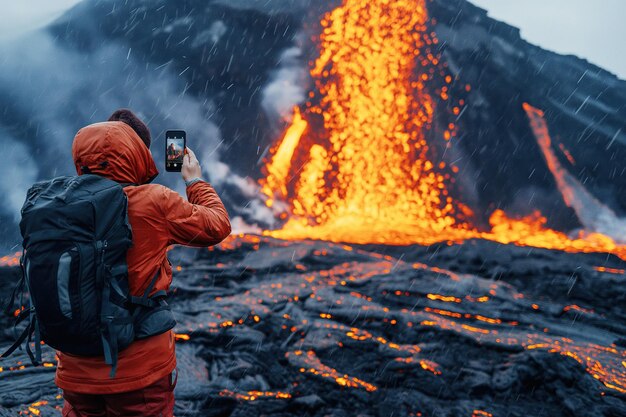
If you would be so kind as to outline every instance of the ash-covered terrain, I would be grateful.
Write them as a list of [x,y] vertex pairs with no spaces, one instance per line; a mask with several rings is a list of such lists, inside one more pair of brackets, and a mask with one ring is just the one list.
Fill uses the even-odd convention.
[[[212,250],[175,248],[168,254],[176,269],[171,300],[177,319],[177,351],[179,376],[176,397],[176,416],[480,416],[626,416],[626,262],[605,254],[573,254],[473,240],[460,245],[416,246],[352,246],[312,241],[290,242],[251,235],[233,236]],[[46,366],[33,368],[24,353],[3,361],[0,376],[0,415],[56,416],[62,400],[53,382],[54,354],[46,349]],[[17,266],[0,268],[0,288],[5,295],[18,273]],[[11,332],[2,332],[0,345],[7,346],[11,340]]]

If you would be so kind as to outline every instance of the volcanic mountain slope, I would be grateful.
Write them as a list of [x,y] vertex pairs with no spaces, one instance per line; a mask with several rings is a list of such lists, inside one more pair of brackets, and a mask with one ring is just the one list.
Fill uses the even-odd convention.
[[[280,138],[282,123],[275,109],[303,102],[311,82],[306,69],[319,53],[315,38],[321,33],[320,18],[340,2],[307,0],[286,2],[162,0],[148,4],[140,0],[108,1],[85,0],[47,28],[48,42],[57,48],[50,52],[27,37],[24,48],[17,43],[11,51],[33,51],[33,57],[20,59],[27,68],[15,67],[24,76],[15,80],[5,74],[0,76],[0,126],[23,147],[24,158],[16,165],[15,184],[26,188],[28,181],[71,172],[69,145],[72,135],[81,126],[106,117],[113,107],[125,105],[145,113],[157,138],[174,124],[184,124],[206,158],[220,158],[239,178],[223,174],[225,169],[212,161],[208,166],[231,212],[253,222],[262,221],[255,208],[260,205],[242,177],[260,178],[266,150]],[[459,134],[446,152],[441,149],[437,158],[460,169],[456,177],[461,195],[457,197],[476,212],[475,224],[483,226],[495,207],[513,214],[526,214],[537,208],[548,218],[548,225],[566,231],[581,225],[573,211],[564,204],[540,151],[522,106],[525,101],[544,112],[558,159],[593,195],[623,217],[626,213],[626,108],[626,82],[578,57],[557,55],[524,42],[517,29],[487,17],[486,12],[464,0],[428,0],[429,27],[440,41],[436,50],[453,78],[446,101],[435,93],[439,85],[428,85],[436,104],[435,123],[429,139],[437,138],[450,121],[456,123]],[[14,225],[18,200],[10,212],[1,214],[8,246],[19,242]],[[455,116],[451,108],[462,98],[465,104]],[[173,186],[172,178],[162,175],[159,181]],[[162,158],[162,148],[154,145],[155,158]],[[1,190],[14,193],[13,182]],[[54,116],[44,117],[54,106]],[[438,149],[434,139],[430,147]],[[49,102],[46,97],[60,97]]]
[[577,222],[554,191],[555,181],[547,168],[522,109],[524,101],[542,110],[554,142],[553,146],[561,163],[597,197],[623,216],[626,208],[626,167],[623,162],[626,158],[626,83],[604,70],[576,57],[559,55],[534,46],[521,39],[518,29],[487,17],[484,11],[462,0],[429,2],[429,13],[435,20],[434,29],[441,43],[442,57],[457,80],[470,85],[466,111],[459,118],[459,130],[462,136],[458,142],[466,169],[464,186],[474,189],[477,197],[475,204],[486,208],[495,205],[522,211],[531,207],[540,208],[556,227],[568,227]]
[[[179,377],[176,392],[176,415],[199,416],[311,415],[414,416],[626,416],[626,303],[624,261],[602,255],[568,254],[475,240],[452,246],[351,246],[311,241],[289,242],[249,235],[232,237],[212,250],[175,248],[168,256],[176,267],[171,301],[178,323],[176,328]],[[24,353],[3,361],[0,376],[0,415],[57,415],[61,400],[53,383],[54,360],[49,349],[45,349],[46,366],[33,369]],[[0,268],[0,283],[5,295],[17,273],[17,267]],[[5,346],[11,341],[11,332],[3,332],[0,345]]]
[[[563,56],[543,50],[522,40],[518,29],[487,17],[485,12],[464,0],[446,1],[432,0],[427,3],[430,26],[440,41],[438,51],[454,78],[447,101],[437,95],[435,115],[441,125],[447,126],[455,99],[464,98],[465,104],[454,118],[461,136],[453,144],[455,148],[439,157],[460,167],[457,177],[463,189],[463,198],[478,212],[478,222],[497,207],[524,214],[529,213],[529,207],[540,209],[556,227],[569,228],[579,225],[575,215],[561,200],[553,178],[546,165],[522,107],[524,101],[543,110],[562,163],[602,201],[622,215],[626,214],[626,178],[623,162],[626,158],[626,83],[600,68],[572,56]],[[318,36],[320,16],[338,2],[295,2],[291,8],[250,6],[242,8],[227,2],[214,2],[204,7],[192,1],[174,2],[162,0],[159,7],[146,7],[137,2],[115,2],[111,11],[111,2],[87,2],[51,27],[51,31],[72,47],[88,49],[102,38],[126,44],[148,61],[171,66],[186,78],[190,93],[216,101],[216,119],[224,137],[223,158],[237,172],[259,178],[259,152],[275,142],[277,134],[263,109],[262,93],[277,68],[281,68],[284,50],[300,44],[300,54],[293,57],[303,67],[318,54],[317,45],[298,34]],[[90,23],[98,20],[97,29]],[[434,134],[441,134],[435,125]]]

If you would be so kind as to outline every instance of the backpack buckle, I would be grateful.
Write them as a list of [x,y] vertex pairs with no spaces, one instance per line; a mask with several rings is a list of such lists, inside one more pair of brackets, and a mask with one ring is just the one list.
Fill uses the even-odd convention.
[[113,315],[101,315],[101,321],[106,323],[108,324],[112,323],[115,318]]

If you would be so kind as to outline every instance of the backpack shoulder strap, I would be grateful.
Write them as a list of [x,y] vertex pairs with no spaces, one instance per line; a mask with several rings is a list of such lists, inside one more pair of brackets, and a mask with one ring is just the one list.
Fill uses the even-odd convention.
[[29,324],[22,332],[16,341],[4,352],[0,356],[3,359],[11,355],[14,351],[18,349],[25,340],[33,334],[34,328],[30,322]]
[[[4,352],[0,355],[0,359],[8,357],[26,341],[26,347],[28,355],[32,363],[36,366],[41,363],[41,342],[39,325],[33,304],[31,300],[29,309],[20,311],[15,320],[14,326],[16,326],[25,319],[28,318],[28,324],[14,343]],[[19,281],[12,294],[6,309],[9,313],[14,303],[18,293],[23,294],[24,286],[29,291],[26,274],[27,274],[24,262],[25,251],[23,248],[20,260],[21,276]],[[30,348],[30,341],[34,333],[35,353],[34,355]]]
[[153,277],[148,286],[141,297],[134,296],[130,296],[130,302],[133,304],[151,308],[156,306],[159,304],[153,299],[159,297],[166,296],[166,291],[159,291],[150,298],[150,294],[154,287],[160,275],[160,266],[158,266],[156,271]]
[[24,290],[25,280],[26,282],[25,275],[25,271],[24,260],[25,248],[22,249],[22,254],[19,259],[21,274],[17,284],[14,288],[5,309],[5,314],[10,315],[16,299],[18,294],[22,294]]
[[[125,324],[133,321],[135,318],[140,308],[137,308],[131,317],[122,318],[104,317],[103,324],[104,328],[101,336],[105,363],[111,365],[110,377],[113,378],[116,372],[118,355],[118,344],[117,335],[112,326],[118,324]],[[133,304],[150,307],[154,307],[159,304],[149,296],[160,275],[160,266],[158,268],[144,293],[141,297],[129,296],[128,298],[131,304]],[[106,304],[109,304],[110,290],[110,285],[115,280],[111,280],[104,285],[103,292],[103,311],[107,311]]]

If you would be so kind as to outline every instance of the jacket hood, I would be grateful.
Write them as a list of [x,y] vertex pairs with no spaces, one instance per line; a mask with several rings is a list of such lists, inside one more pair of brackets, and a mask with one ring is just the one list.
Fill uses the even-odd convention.
[[149,150],[132,128],[123,122],[114,121],[91,124],[79,130],[74,139],[72,147],[72,154],[78,175],[89,173],[96,174],[121,183],[133,183],[138,185],[151,182],[159,173]]

